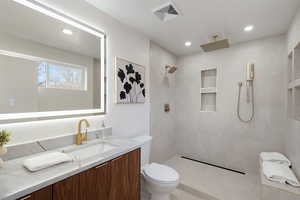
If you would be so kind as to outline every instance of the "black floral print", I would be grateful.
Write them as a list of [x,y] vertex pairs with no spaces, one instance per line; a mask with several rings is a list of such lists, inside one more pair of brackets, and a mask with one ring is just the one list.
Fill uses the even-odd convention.
[[141,75],[137,72],[135,72],[135,79],[137,84],[140,84],[141,79]]
[[127,94],[129,94],[129,93],[132,88],[131,84],[127,82],[124,84],[124,88]]
[[127,65],[126,64],[127,75],[130,74],[136,73],[135,72],[133,68],[133,65],[131,64]]
[[118,76],[120,79],[123,84],[125,78],[125,74],[123,70],[119,68],[118,75]]
[[135,83],[133,82],[137,82],[135,81],[137,80],[132,77],[130,77],[129,80],[133,85]]
[[121,91],[120,94],[120,99],[126,99],[126,93],[123,91]]
[[121,83],[120,83],[122,88],[118,95],[119,95],[119,99],[123,102],[134,103],[141,102],[145,96],[145,85],[142,79],[143,78],[141,72],[136,70],[135,65],[133,64],[127,64],[122,66],[119,66],[117,74],[117,78],[119,79]]

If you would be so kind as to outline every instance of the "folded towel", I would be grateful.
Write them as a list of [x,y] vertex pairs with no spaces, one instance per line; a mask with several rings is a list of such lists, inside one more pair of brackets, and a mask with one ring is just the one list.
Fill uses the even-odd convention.
[[23,163],[24,167],[33,172],[36,171],[50,167],[61,163],[68,162],[72,161],[72,158],[66,154],[59,152],[51,152],[49,153],[45,153],[41,155],[26,159]]
[[273,181],[278,182],[284,184],[289,184],[295,187],[300,187],[300,184],[292,170],[289,167],[289,166],[268,161],[266,161],[262,163],[263,168],[263,172],[267,179]]
[[291,166],[291,162],[287,157],[280,153],[276,152],[262,152],[261,154],[260,152],[260,157],[262,162],[267,161],[276,162],[274,163],[284,164],[290,167]]

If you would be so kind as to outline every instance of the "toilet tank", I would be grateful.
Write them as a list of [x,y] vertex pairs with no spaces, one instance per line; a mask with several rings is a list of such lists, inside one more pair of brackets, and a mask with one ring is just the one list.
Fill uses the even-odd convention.
[[151,146],[152,137],[150,136],[138,136],[133,139],[141,144],[141,167],[142,167],[147,164],[149,164],[150,160],[150,156]]

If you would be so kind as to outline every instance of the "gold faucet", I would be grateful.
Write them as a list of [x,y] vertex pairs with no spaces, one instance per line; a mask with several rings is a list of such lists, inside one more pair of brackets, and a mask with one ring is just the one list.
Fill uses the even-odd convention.
[[90,126],[89,122],[85,119],[83,119],[79,121],[77,128],[76,143],[77,145],[81,145],[82,143],[82,141],[87,141],[87,130],[86,131],[84,136],[81,132],[81,127],[83,122],[87,123],[86,124],[87,129],[89,126]]

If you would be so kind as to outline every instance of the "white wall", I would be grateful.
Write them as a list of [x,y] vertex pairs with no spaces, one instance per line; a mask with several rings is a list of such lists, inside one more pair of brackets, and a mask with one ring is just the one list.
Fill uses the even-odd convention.
[[[287,122],[287,130],[285,136],[285,147],[286,153],[291,161],[292,161],[294,170],[295,170],[299,178],[300,174],[300,121],[299,121],[292,119],[288,119]],[[300,9],[295,17],[293,22],[288,33],[287,42],[287,51],[284,55],[286,60],[287,58],[288,52],[290,52],[297,44],[300,40]],[[287,65],[286,63],[285,69],[287,70]],[[286,83],[285,92],[286,92],[287,85]],[[287,84],[288,80],[286,80]]]
[[[150,131],[153,138],[152,145],[151,157],[151,161],[158,162],[163,162],[169,159],[176,154],[175,139],[175,98],[174,100],[175,92],[175,73],[166,75],[165,70],[166,65],[176,65],[176,58],[174,55],[155,44],[156,43],[151,42],[150,45],[150,88],[151,116],[151,122]],[[171,109],[169,113],[164,112],[164,104],[169,103]]]
[[287,49],[289,53],[299,42],[300,40],[300,9],[295,16],[292,23],[291,23],[287,36]]
[[0,55],[0,113],[30,112],[38,112],[38,103],[37,76],[37,67],[35,62],[23,59]]
[[[179,69],[176,75],[176,143],[179,153],[190,156],[205,161],[231,168],[246,171],[258,171],[258,156],[261,151],[283,151],[283,135],[285,131],[284,104],[284,72],[285,36],[279,36],[270,38],[252,41],[235,45],[230,48],[209,53],[202,53],[184,57],[180,57],[178,63]],[[246,72],[245,71],[247,62],[251,62],[255,63],[255,78],[254,82],[255,104],[255,118],[251,123],[247,124],[240,122],[236,116],[236,112],[238,89],[238,81],[245,81]],[[218,67],[217,100],[217,113],[206,113],[200,112],[200,70],[203,65],[209,67],[214,66]],[[245,102],[245,87],[243,86],[242,101]],[[245,103],[240,105],[245,109]]]
[[[113,127],[113,135],[127,136],[139,134],[149,134],[149,111],[149,99],[148,97],[145,104],[129,105],[118,105],[114,104],[114,77],[115,73],[114,68],[114,59],[116,55],[127,59],[139,64],[146,66],[146,81],[147,93],[149,89],[149,40],[143,35],[120,23],[109,16],[101,12],[97,9],[89,5],[83,0],[73,1],[75,0],[41,0],[41,2],[46,3],[64,12],[105,31],[107,35],[107,79],[108,85],[107,116],[85,117],[91,121],[92,128],[101,127],[101,120],[105,120],[106,124]],[[60,135],[66,133],[75,132],[76,126],[78,119],[63,119],[61,120],[56,120],[35,122],[16,124],[11,124],[1,125],[0,128],[5,128],[11,130],[13,133],[11,144],[41,138]]]

